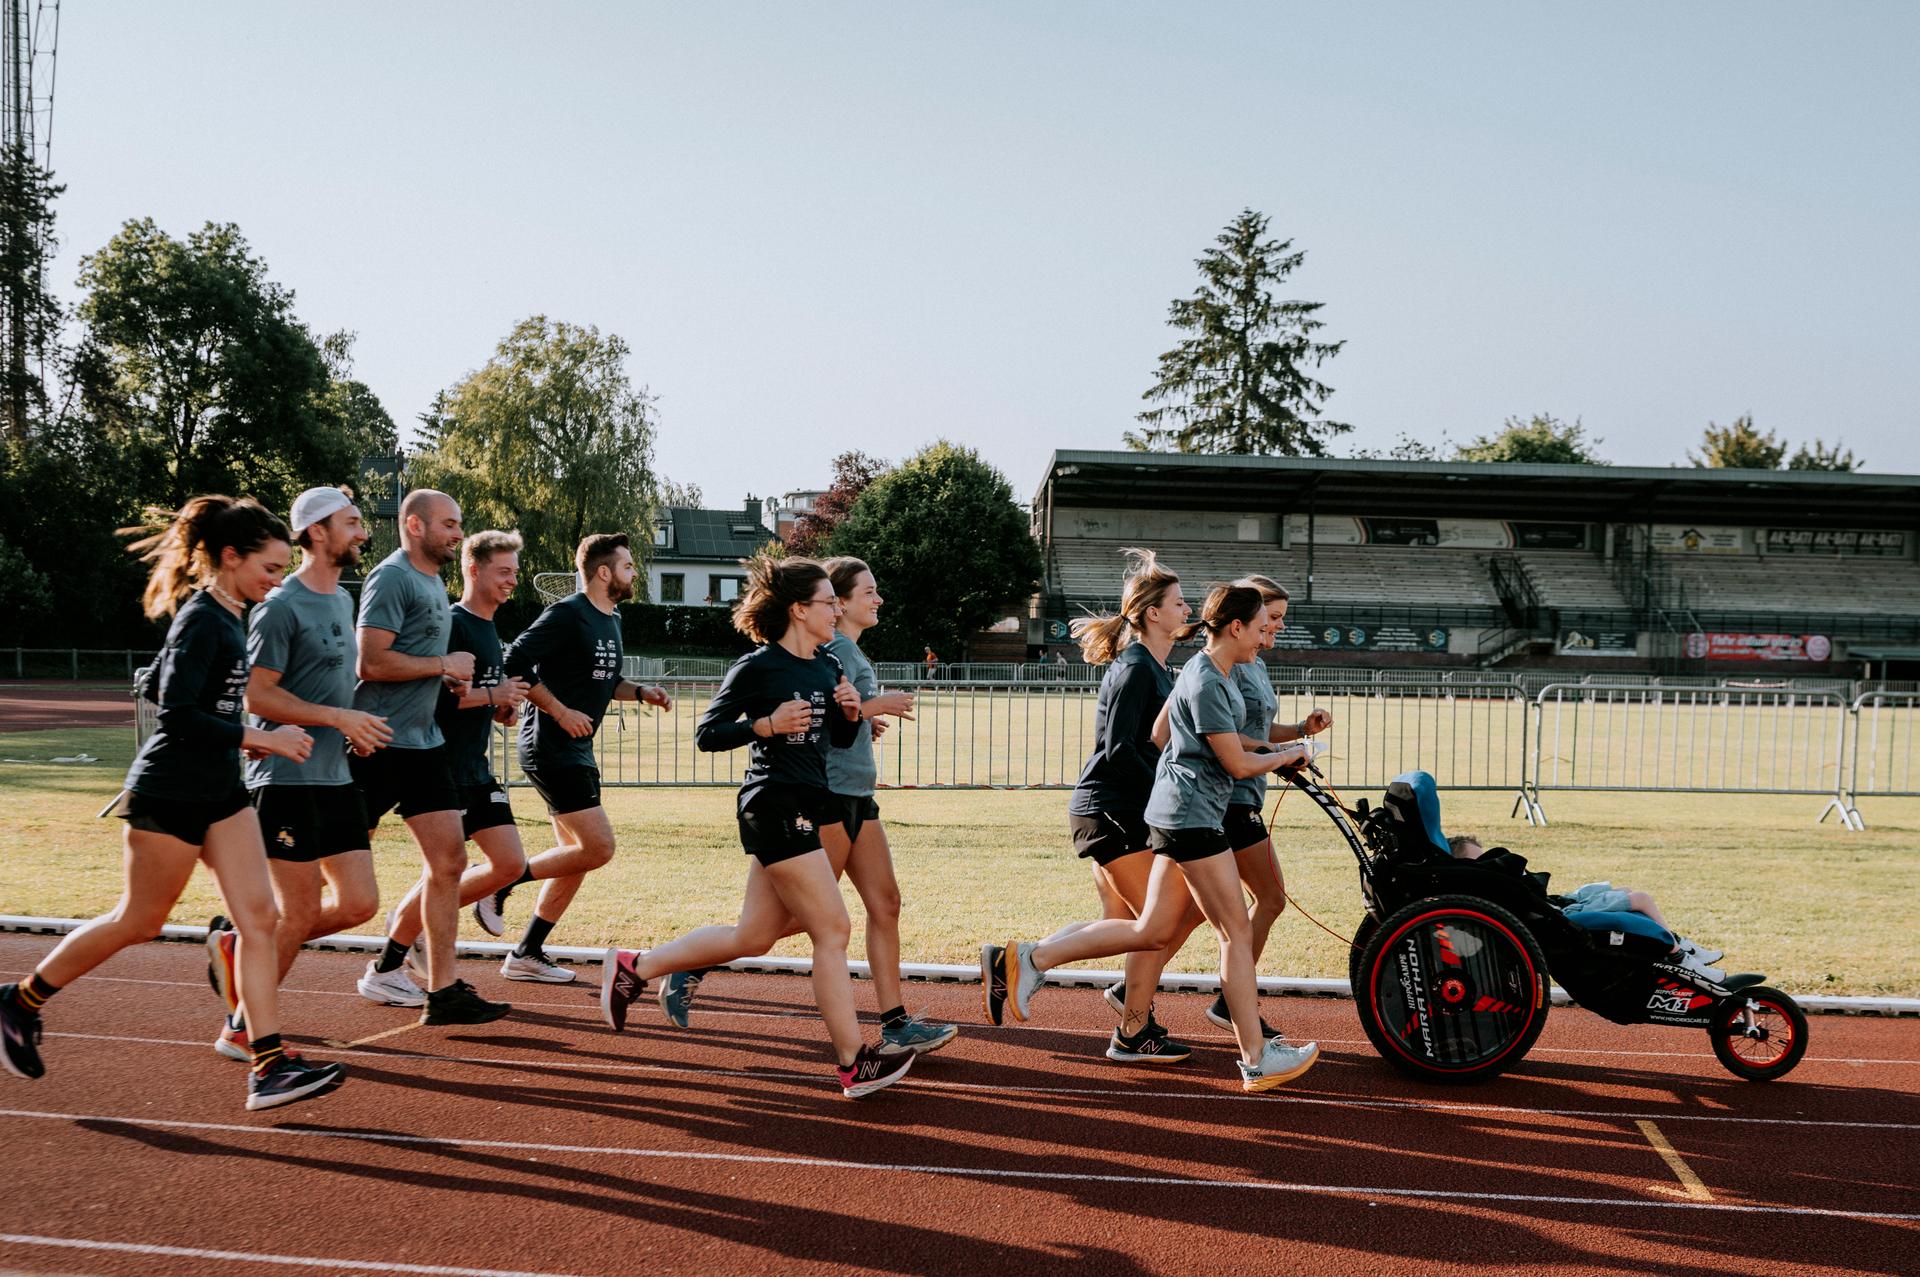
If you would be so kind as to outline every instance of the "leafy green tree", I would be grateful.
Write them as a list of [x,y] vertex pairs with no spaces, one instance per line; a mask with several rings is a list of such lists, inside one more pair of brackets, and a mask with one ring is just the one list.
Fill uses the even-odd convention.
[[1863,467],[1850,449],[1845,449],[1840,441],[1831,446],[1816,438],[1810,446],[1805,444],[1800,446],[1786,464],[1787,470],[1802,471],[1826,471],[1851,472]]
[[64,190],[34,158],[31,148],[15,142],[0,152],[0,314],[4,315],[5,350],[0,352],[0,435],[23,441],[48,408],[44,376],[50,351],[57,356],[57,340],[65,312],[47,288],[46,266],[59,245],[53,233],[53,202]]
[[1787,452],[1787,445],[1770,432],[1761,432],[1756,429],[1749,413],[1736,418],[1730,426],[1722,427],[1710,422],[1703,435],[1700,455],[1687,454],[1695,468],[1719,468],[1773,470],[1780,468]]
[[803,556],[820,556],[831,541],[834,532],[869,485],[889,468],[887,462],[853,449],[835,457],[832,463],[833,479],[828,490],[816,499],[811,510],[799,516],[788,538],[788,546],[792,553]]
[[466,527],[518,529],[526,540],[523,577],[530,581],[534,572],[567,570],[579,540],[589,532],[628,531],[638,559],[649,546],[655,484],[652,462],[655,429],[651,396],[632,386],[625,368],[630,349],[621,337],[535,315],[517,324],[485,366],[445,392],[444,423],[436,444],[408,460],[408,486],[440,488],[462,502]]
[[704,492],[698,483],[685,483],[657,476],[654,502],[657,508],[682,508],[697,509],[704,507]]
[[914,660],[929,646],[942,653],[958,653],[966,636],[1005,615],[1010,606],[1021,606],[1038,584],[1042,566],[1038,547],[1007,480],[972,450],[941,440],[871,481],[835,529],[826,552],[859,556],[872,567],[885,601],[878,625],[862,643],[880,658]]
[[1602,440],[1587,437],[1582,422],[1564,423],[1548,414],[1536,414],[1527,420],[1510,416],[1499,433],[1477,438],[1457,448],[1455,459],[1464,461],[1551,464],[1608,464],[1596,451]]
[[1156,380],[1142,397],[1157,406],[1137,414],[1144,429],[1125,433],[1127,446],[1140,450],[1324,457],[1328,440],[1353,428],[1321,417],[1321,407],[1333,390],[1308,372],[1340,352],[1345,342],[1319,342],[1312,335],[1325,326],[1316,316],[1324,303],[1278,299],[1274,291],[1304,262],[1305,252],[1293,250],[1292,241],[1267,238],[1268,217],[1246,208],[1216,237],[1216,245],[1196,260],[1203,280],[1194,295],[1170,303],[1169,325],[1190,335],[1160,356]]

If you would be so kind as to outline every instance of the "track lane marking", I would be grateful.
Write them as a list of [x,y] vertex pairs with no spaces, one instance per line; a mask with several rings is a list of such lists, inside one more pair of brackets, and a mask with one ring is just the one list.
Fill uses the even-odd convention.
[[1664,1193],[1682,1195],[1690,1200],[1712,1202],[1714,1198],[1703,1182],[1678,1153],[1653,1121],[1638,1118],[1635,1125],[1679,1180],[1682,1187],[1679,1191],[1663,1184],[1651,1185],[1655,1190]]
[[360,1047],[405,1033],[421,1027],[419,1021],[413,1021],[351,1041],[345,1042],[329,1039],[325,1040],[327,1046],[334,1049],[349,1050]]
[[265,1253],[105,1241],[92,1239],[62,1238],[22,1234],[0,1234],[0,1244],[37,1246],[161,1257],[173,1257],[283,1265],[314,1269],[344,1269],[362,1273],[373,1271],[423,1275],[427,1277],[572,1277],[566,1274],[456,1266],[415,1264],[386,1260],[354,1260],[307,1256],[287,1256]]
[[312,1127],[278,1127],[106,1115],[0,1109],[0,1117],[213,1132],[256,1137],[310,1138],[447,1149],[475,1149],[673,1161],[861,1171],[877,1174],[939,1176],[1037,1183],[1090,1183],[1256,1191],[1351,1197],[1616,1207],[1634,1211],[1669,1209],[1920,1223],[1920,1212],[1890,1212],[1790,1206],[1781,1204],[1666,1201],[1553,1194],[1522,1194],[1437,1188],[1320,1184],[1266,1180],[1230,1180],[1171,1175],[1132,1175],[901,1163],[871,1163],[832,1158],[443,1137]]

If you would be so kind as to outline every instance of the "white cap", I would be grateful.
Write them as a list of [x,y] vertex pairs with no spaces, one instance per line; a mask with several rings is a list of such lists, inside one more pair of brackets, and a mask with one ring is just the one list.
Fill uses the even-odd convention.
[[339,510],[347,508],[354,504],[353,499],[338,487],[323,487],[311,488],[301,493],[293,504],[291,512],[291,530],[296,537],[313,524],[324,520]]

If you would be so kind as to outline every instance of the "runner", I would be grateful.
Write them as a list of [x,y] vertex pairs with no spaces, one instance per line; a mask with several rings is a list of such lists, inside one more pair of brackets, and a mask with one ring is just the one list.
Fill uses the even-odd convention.
[[1268,773],[1302,758],[1299,748],[1256,755],[1245,748],[1241,732],[1246,706],[1229,676],[1234,665],[1253,658],[1266,640],[1265,613],[1260,591],[1242,586],[1215,586],[1195,627],[1207,633],[1207,649],[1184,665],[1164,712],[1170,739],[1159,760],[1145,815],[1155,856],[1144,909],[1136,919],[1107,919],[1066,929],[1040,942],[982,946],[982,974],[989,1018],[997,1020],[1005,1005],[1023,1022],[1050,966],[1162,947],[1172,938],[1191,896],[1220,939],[1221,980],[1241,1054],[1239,1069],[1245,1091],[1268,1090],[1304,1073],[1318,1059],[1317,1043],[1295,1046],[1261,1037],[1247,913],[1224,824],[1228,799],[1236,779]]
[[143,598],[148,617],[174,616],[146,693],[159,707],[159,729],[145,741],[130,769],[116,810],[124,820],[124,894],[115,909],[68,933],[23,982],[0,986],[0,1062],[18,1078],[41,1078],[42,1009],[56,993],[121,950],[159,935],[198,862],[212,871],[238,931],[233,963],[216,973],[231,988],[251,1030],[247,1109],[274,1108],[336,1086],[345,1076],[340,1064],[311,1065],[282,1045],[274,952],[275,908],[259,824],[242,781],[240,752],[269,753],[300,764],[311,754],[312,738],[296,725],[267,730],[244,725],[243,702],[249,676],[241,612],[278,586],[290,555],[288,527],[253,500],[200,495],[172,515],[166,527],[132,546],[152,565]]
[[[316,487],[303,492],[292,505],[291,528],[304,556],[301,568],[253,608],[249,618],[247,706],[255,728],[269,732],[286,723],[306,728],[314,743],[306,763],[272,755],[253,758],[246,766],[246,780],[262,831],[280,919],[274,933],[278,979],[283,981],[306,941],[357,927],[376,914],[378,894],[364,809],[348,768],[347,748],[368,752],[385,746],[393,736],[382,718],[351,708],[354,686],[354,622],[352,598],[340,587],[341,572],[357,564],[368,535],[350,493],[338,487]],[[232,1006],[214,1048],[237,1061],[250,1059],[246,1026]],[[214,925],[210,938],[215,968],[232,962],[233,932]]]
[[572,982],[576,973],[548,958],[543,947],[588,873],[610,862],[615,852],[614,832],[601,798],[600,774],[592,742],[611,700],[639,701],[671,711],[672,700],[663,687],[638,685],[621,678],[623,647],[616,605],[632,597],[636,572],[627,534],[593,534],[580,541],[575,560],[584,589],[547,607],[507,651],[506,672],[527,684],[526,705],[521,714],[518,744],[520,766],[548,807],[557,845],[530,860],[515,880],[494,894],[490,910],[503,921],[507,896],[520,882],[544,881],[534,913],[520,941],[503,962],[501,973],[506,979],[555,983]]
[[916,1055],[910,1050],[878,1049],[862,1041],[847,962],[850,921],[819,831],[844,818],[827,785],[826,752],[849,747],[856,738],[861,697],[835,660],[820,650],[831,640],[842,609],[825,570],[813,560],[762,556],[746,561],[748,584],[734,610],[735,627],[761,646],[735,661],[696,727],[696,745],[708,753],[750,745],[750,759],[737,802],[741,845],[750,857],[744,902],[736,924],[705,926],[647,952],[608,949],[602,975],[602,1016],[615,1031],[624,1029],[631,1004],[644,993],[646,980],[717,966],[740,957],[765,953],[783,935],[791,915],[812,939],[812,985],[838,1061],[838,1081],[846,1097],[864,1096],[903,1077]]
[[[906,1013],[901,993],[899,925],[900,892],[874,792],[878,776],[872,741],[885,729],[885,714],[911,720],[915,701],[911,693],[881,691],[874,668],[858,647],[858,638],[877,623],[881,597],[869,567],[857,558],[841,557],[822,563],[843,609],[833,639],[819,650],[837,661],[862,698],[857,737],[849,747],[826,752],[827,785],[842,821],[820,825],[820,839],[836,877],[846,873],[859,892],[866,911],[865,945],[870,974],[881,1007],[882,1042],[889,1046],[925,1054],[942,1048],[958,1035],[955,1026],[930,1024]],[[670,1021],[685,1029],[692,1001],[704,972],[670,973],[660,985],[659,1002]],[[783,935],[799,934],[800,924],[789,915]]]
[[[498,915],[488,908],[495,892],[519,879],[528,862],[504,785],[495,777],[491,758],[492,724],[513,722],[528,687],[523,681],[503,674],[503,650],[493,618],[517,587],[522,538],[515,532],[489,530],[464,538],[461,548],[464,594],[451,610],[450,652],[472,653],[476,673],[464,695],[442,688],[434,711],[445,742],[459,799],[464,836],[481,849],[485,861],[466,866],[460,881],[460,906],[475,905],[475,918],[488,934],[498,937],[505,930]],[[388,927],[391,939],[416,955],[424,877],[415,883],[394,911]]]
[[371,826],[396,809],[420,850],[426,869],[422,894],[427,974],[425,992],[401,968],[409,946],[390,935],[381,957],[370,961],[356,988],[371,1001],[423,1009],[421,1023],[431,1025],[476,1024],[497,1020],[511,1009],[507,1003],[486,1000],[454,974],[460,883],[466,863],[459,800],[435,708],[443,686],[464,697],[475,670],[471,652],[449,652],[450,604],[439,571],[457,555],[462,535],[460,507],[444,493],[422,488],[409,493],[401,506],[401,547],[383,560],[365,580],[361,594],[356,707],[385,717],[394,735],[390,745],[369,755],[354,754],[349,764]]

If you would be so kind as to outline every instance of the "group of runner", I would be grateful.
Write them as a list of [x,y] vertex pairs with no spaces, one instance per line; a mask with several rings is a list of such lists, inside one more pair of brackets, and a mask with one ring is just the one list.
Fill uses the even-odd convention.
[[[454,974],[460,909],[497,937],[517,886],[542,883],[530,920],[500,969],[505,979],[566,984],[577,974],[544,951],[586,875],[615,855],[592,741],[612,700],[673,708],[666,689],[625,680],[617,604],[633,596],[636,566],[625,534],[589,535],[576,550],[579,591],[550,606],[508,647],[493,620],[518,585],[522,540],[512,531],[464,532],[458,503],[440,491],[414,490],[400,507],[400,547],[366,574],[357,613],[340,577],[359,563],[368,531],[349,490],[320,486],[299,495],[287,524],[250,498],[196,497],[133,547],[150,562],[146,614],[173,621],[142,693],[158,706],[158,727],[138,752],[114,810],[125,820],[125,890],[116,908],[69,933],[22,982],[0,986],[0,1063],[19,1077],[41,1077],[41,1010],[56,993],[122,949],[158,935],[198,862],[210,868],[227,911],[208,924],[209,980],[227,1007],[213,1049],[249,1064],[247,1108],[271,1108],[338,1087],[344,1066],[306,1061],[282,1041],[278,988],[305,943],[367,922],[379,907],[370,845],[380,820],[396,812],[420,851],[424,871],[386,918],[386,943],[356,985],[374,1003],[419,1008],[424,1025],[479,1025],[510,1013]],[[1285,897],[1260,814],[1265,775],[1304,757],[1291,743],[1331,724],[1325,712],[1282,726],[1258,657],[1284,622],[1287,592],[1263,577],[1215,588],[1196,623],[1175,576],[1140,551],[1117,615],[1077,623],[1086,658],[1111,665],[1099,689],[1095,746],[1070,805],[1074,844],[1092,861],[1104,917],[1034,942],[982,947],[988,1018],[1025,1020],[1048,966],[1126,952],[1126,981],[1106,992],[1121,1017],[1106,1054],[1120,1062],[1175,1062],[1191,1055],[1151,1015],[1160,970],[1203,919],[1219,933],[1223,992],[1208,1016],[1237,1035],[1244,1087],[1261,1091],[1305,1072],[1318,1047],[1289,1044],[1259,1018],[1252,968]],[[804,932],[812,943],[812,984],[845,1095],[856,1098],[898,1081],[919,1055],[949,1045],[958,1030],[907,1014],[899,987],[899,889],[878,807],[873,743],[890,717],[913,718],[912,694],[884,691],[858,644],[884,600],[863,561],[753,558],[734,623],[757,646],[733,665],[696,725],[700,750],[750,749],[736,817],[749,868],[739,917],[645,950],[609,949],[601,966],[601,1015],[618,1032],[651,980],[666,1019],[686,1028],[705,972]],[[518,764],[549,809],[554,846],[529,858],[491,756],[492,725],[518,723]],[[846,954],[852,926],[837,881],[845,874],[866,907],[866,953],[882,1012],[877,1040],[864,1039]],[[1166,661],[1179,636],[1204,630],[1208,648],[1173,680]],[[440,572],[460,560],[463,596],[450,605]],[[282,579],[297,544],[300,570]]]

